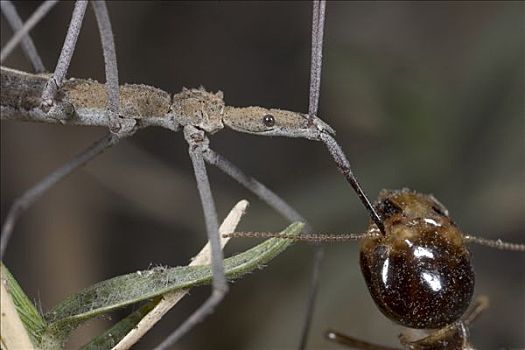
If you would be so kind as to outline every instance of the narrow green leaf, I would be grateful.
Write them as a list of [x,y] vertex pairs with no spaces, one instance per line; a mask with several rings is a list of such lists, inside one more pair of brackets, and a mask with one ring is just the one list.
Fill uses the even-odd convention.
[[[212,274],[209,266],[185,266],[171,268],[159,267],[116,277],[96,284],[68,298],[51,310],[46,316],[49,325],[46,335],[52,343],[63,341],[73,329],[83,322],[92,318],[125,306],[154,298],[171,291],[187,289],[211,282]],[[228,279],[235,279],[257,268],[261,268],[289,246],[293,242],[290,240],[273,238],[266,241],[244,252],[224,260],[225,272]],[[281,233],[288,235],[296,235],[300,233],[304,225],[300,223],[294,223]],[[113,342],[116,340],[112,337],[108,341]]]
[[108,350],[112,348],[122,340],[129,332],[135,328],[140,321],[157,305],[161,298],[158,298],[146,303],[126,317],[118,322],[102,334],[98,336],[80,349],[82,350]]
[[4,264],[1,262],[1,268],[2,270],[1,275],[7,280],[7,288],[22,322],[28,333],[33,344],[38,344],[41,338],[42,334],[46,327],[46,322],[34,305],[24,292],[16,280]]

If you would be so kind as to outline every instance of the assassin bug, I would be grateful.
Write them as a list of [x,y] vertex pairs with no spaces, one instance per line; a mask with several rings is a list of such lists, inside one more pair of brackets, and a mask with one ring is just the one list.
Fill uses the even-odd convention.
[[[18,217],[48,189],[65,177],[123,139],[134,135],[137,130],[152,126],[160,126],[173,131],[183,131],[196,178],[205,219],[207,235],[211,245],[213,278],[212,292],[208,299],[167,339],[158,347],[165,348],[174,343],[215,309],[227,293],[228,287],[224,274],[223,255],[219,245],[217,214],[209,183],[205,162],[214,165],[246,187],[290,221],[305,221],[302,216],[283,200],[256,180],[245,174],[232,163],[211,149],[207,136],[222,129],[226,126],[236,131],[257,135],[302,138],[323,142],[342,173],[354,190],[376,225],[383,231],[381,220],[354,176],[344,153],[333,137],[335,131],[316,116],[319,94],[325,2],[315,1],[313,10],[312,53],[310,105],[308,114],[260,107],[245,107],[239,108],[226,106],[221,92],[210,93],[202,89],[185,89],[180,93],[172,96],[164,91],[145,85],[119,85],[116,53],[109,14],[104,1],[91,1],[99,29],[104,56],[106,79],[105,85],[91,80],[65,78],[74,52],[88,2],[79,0],[75,4],[68,32],[54,72],[50,75],[37,75],[2,67],[2,119],[13,119],[88,126],[104,126],[109,129],[109,133],[28,190],[17,199],[9,211],[3,224],[0,254],[3,257]],[[1,54],[4,60],[18,41],[24,40],[24,48],[37,73],[41,73],[43,66],[27,34],[31,26],[22,24],[11,3],[6,1],[2,3],[3,12],[17,32]],[[49,1],[40,6],[48,10],[55,2]],[[36,10],[37,19],[43,14]],[[32,17],[26,24],[35,22]]]

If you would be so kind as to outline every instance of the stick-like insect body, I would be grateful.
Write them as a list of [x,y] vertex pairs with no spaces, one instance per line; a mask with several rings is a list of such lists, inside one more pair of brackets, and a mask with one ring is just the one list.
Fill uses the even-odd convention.
[[[140,127],[159,126],[175,131],[187,125],[191,125],[212,134],[227,126],[237,131],[256,135],[296,137],[325,142],[339,167],[358,194],[376,224],[382,229],[381,220],[357,183],[344,154],[332,136],[336,133],[329,125],[317,117],[295,112],[277,109],[269,109],[261,107],[233,107],[225,105],[222,92],[211,93],[201,89],[185,89],[180,93],[171,96],[166,92],[148,85],[127,84],[120,86],[120,122]],[[41,94],[48,79],[44,74],[36,75],[1,66],[1,119],[10,119],[89,126],[107,126],[108,122],[105,116],[107,97],[105,85],[92,80],[78,79],[67,79],[58,93],[55,103],[54,115],[41,110]]]
[[[132,134],[138,129],[150,126],[159,126],[175,131],[189,129],[186,138],[190,144],[190,151],[196,147],[207,160],[211,151],[205,133],[213,134],[226,126],[241,132],[259,135],[297,137],[326,142],[340,169],[357,184],[350,170],[348,161],[333,138],[334,130],[326,123],[317,117],[290,111],[257,107],[231,107],[225,105],[222,92],[213,93],[207,92],[203,89],[185,89],[181,92],[172,96],[166,92],[150,86],[126,84],[120,87],[119,123],[121,127],[120,134],[127,130],[127,134]],[[107,109],[107,95],[105,85],[92,80],[76,79],[66,79],[57,93],[51,113],[42,110],[41,95],[48,79],[47,75],[37,75],[1,67],[1,118],[87,126],[108,126]],[[251,182],[254,191],[277,208],[282,209],[282,201],[275,201],[275,196],[269,195],[258,186]],[[2,256],[14,225],[4,226],[1,240]],[[289,219],[303,219],[286,205],[282,213],[291,213]],[[381,225],[380,217],[372,210],[372,216]],[[358,195],[368,203],[362,191]]]
[[[123,137],[132,135],[136,130],[150,126],[159,126],[175,131],[182,130],[189,145],[189,154],[192,161],[203,208],[208,238],[212,247],[213,277],[213,291],[209,299],[198,309],[167,339],[158,348],[165,348],[171,345],[213,310],[228,290],[222,265],[222,253],[218,245],[217,216],[204,162],[215,165],[249,189],[289,220],[306,222],[304,218],[278,196],[256,180],[244,174],[236,167],[211,149],[206,134],[215,133],[226,126],[238,131],[257,135],[299,137],[324,142],[338,167],[356,192],[378,229],[384,233],[382,221],[358,183],[342,150],[333,137],[334,130],[316,116],[319,96],[325,2],[314,0],[312,36],[312,58],[309,114],[257,107],[230,107],[225,105],[221,91],[213,95],[201,89],[186,89],[172,96],[164,91],[144,85],[119,85],[116,53],[109,16],[104,0],[91,1],[99,29],[105,61],[106,85],[91,80],[65,79],[77,41],[87,4],[87,0],[77,0],[59,60],[52,75],[33,75],[2,67],[2,119],[26,120],[88,126],[105,126],[111,131],[113,142],[102,147],[93,146],[82,152],[73,160],[45,178],[18,199],[10,210],[2,230],[0,257],[3,256],[16,219],[50,187]],[[312,291],[300,347],[304,347],[316,292]],[[24,25],[12,42],[14,46],[20,39],[28,34],[29,28],[36,23]],[[317,250],[313,279],[315,285],[322,249]]]
[[[328,124],[317,117],[295,112],[277,109],[269,109],[261,107],[231,107],[225,105],[222,92],[211,93],[201,89],[185,89],[181,92],[172,96],[161,90],[147,85],[125,84],[120,87],[120,121],[130,124],[137,124],[141,127],[160,126],[175,131],[187,125],[191,125],[212,134],[227,126],[237,131],[256,135],[296,137],[325,142],[336,163],[352,186],[367,209],[373,221],[383,232],[381,218],[374,210],[350,169],[350,165],[343,152],[332,136],[336,133]],[[107,106],[106,86],[93,80],[75,79],[67,79],[58,93],[55,103],[54,115],[41,110],[40,97],[48,78],[46,75],[36,75],[1,66],[1,118],[90,126],[107,126],[108,122],[104,114]]]
[[[259,135],[272,136],[301,137],[313,140],[320,140],[322,133],[335,134],[334,130],[326,123],[317,117],[312,119],[304,114],[283,110],[258,107],[231,107],[225,105],[222,92],[211,93],[201,89],[185,89],[180,93],[171,96],[162,90],[146,85],[125,84],[120,87],[120,119],[133,120],[142,126],[160,126],[176,131],[187,125],[191,125],[212,134],[227,126],[237,131]],[[92,80],[76,79],[68,79],[63,83],[63,87],[59,90],[55,104],[61,107],[57,109],[61,115],[52,117],[40,109],[40,96],[48,77],[44,75],[36,75],[1,66],[1,118],[5,120],[21,120],[89,126],[107,126],[107,120],[104,116],[107,101],[105,85]]]

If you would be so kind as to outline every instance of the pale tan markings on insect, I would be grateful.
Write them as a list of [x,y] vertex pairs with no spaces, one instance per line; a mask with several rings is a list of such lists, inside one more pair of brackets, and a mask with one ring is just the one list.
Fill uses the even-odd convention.
[[204,88],[194,89],[183,88],[183,91],[174,95],[170,113],[174,115],[176,119],[182,126],[189,125],[197,127],[209,133],[214,133],[224,127],[223,120],[225,104],[223,98],[223,94],[220,90],[216,93],[211,93],[204,90]]
[[[120,115],[127,118],[142,119],[150,117],[163,117],[169,112],[171,101],[170,95],[164,91],[150,86],[139,84],[125,84],[120,86],[120,107],[119,111]],[[93,80],[75,79],[68,79],[64,84],[62,90],[65,91],[67,101],[71,102],[77,109],[96,109],[105,110],[107,105],[107,93],[105,85]]]
[[[256,135],[273,136],[300,137],[319,141],[321,133],[335,134],[334,130],[326,123],[317,117],[291,111],[258,107],[233,107],[225,105],[222,92],[212,93],[202,89],[185,89],[172,97],[165,91],[146,85],[125,84],[120,86],[120,114],[121,118],[146,119],[151,118],[171,119],[180,126],[191,125],[210,133],[214,133],[227,126],[237,131]],[[2,107],[7,106],[24,111],[39,109],[41,94],[49,75],[36,75],[2,67]],[[105,85],[93,80],[73,79],[66,80],[57,95],[57,103],[71,106],[71,110],[78,115],[104,114],[107,106],[107,95]],[[13,85],[19,88],[13,89]]]
[[315,116],[311,118],[305,114],[277,109],[268,109],[260,107],[226,107],[224,121],[227,126],[237,131],[259,135],[274,136],[301,137],[318,140],[321,132],[327,132],[333,134],[336,132],[327,124]]

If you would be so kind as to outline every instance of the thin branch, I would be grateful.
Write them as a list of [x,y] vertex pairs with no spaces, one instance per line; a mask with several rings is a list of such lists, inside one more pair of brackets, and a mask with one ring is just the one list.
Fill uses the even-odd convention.
[[8,43],[2,49],[0,55],[0,63],[3,63],[4,61],[18,44],[22,40],[26,37],[29,32],[42,18],[46,16],[47,12],[56,4],[58,0],[48,0],[38,7],[37,9],[31,16],[24,24],[20,30],[18,30]]
[[0,324],[1,328],[1,348],[7,350],[25,349],[30,350],[35,349],[31,341],[27,331],[23,324],[17,311],[14,302],[8,289],[7,276],[4,275],[4,265],[1,266],[0,285],[0,299],[1,305],[0,307],[2,311],[0,316],[1,320]]
[[[172,308],[189,292],[187,290],[169,293],[163,296],[163,299],[140,321],[135,328],[122,339],[112,350],[121,350],[128,349],[136,343],[141,338]],[[241,199],[233,208],[220,226],[219,230],[220,236],[234,232],[240,220],[245,213],[249,202]],[[211,264],[211,252],[209,242],[191,262],[188,266],[203,265]],[[230,238],[221,238],[221,248],[225,248],[224,247]]]
[[[46,70],[38,52],[29,34],[27,33],[22,36],[21,43],[23,51],[27,59],[32,63],[33,69],[36,73],[42,73]],[[15,34],[20,31],[23,27],[23,23],[15,7],[10,0],[4,0],[0,2],[0,6],[2,13],[6,18]]]

